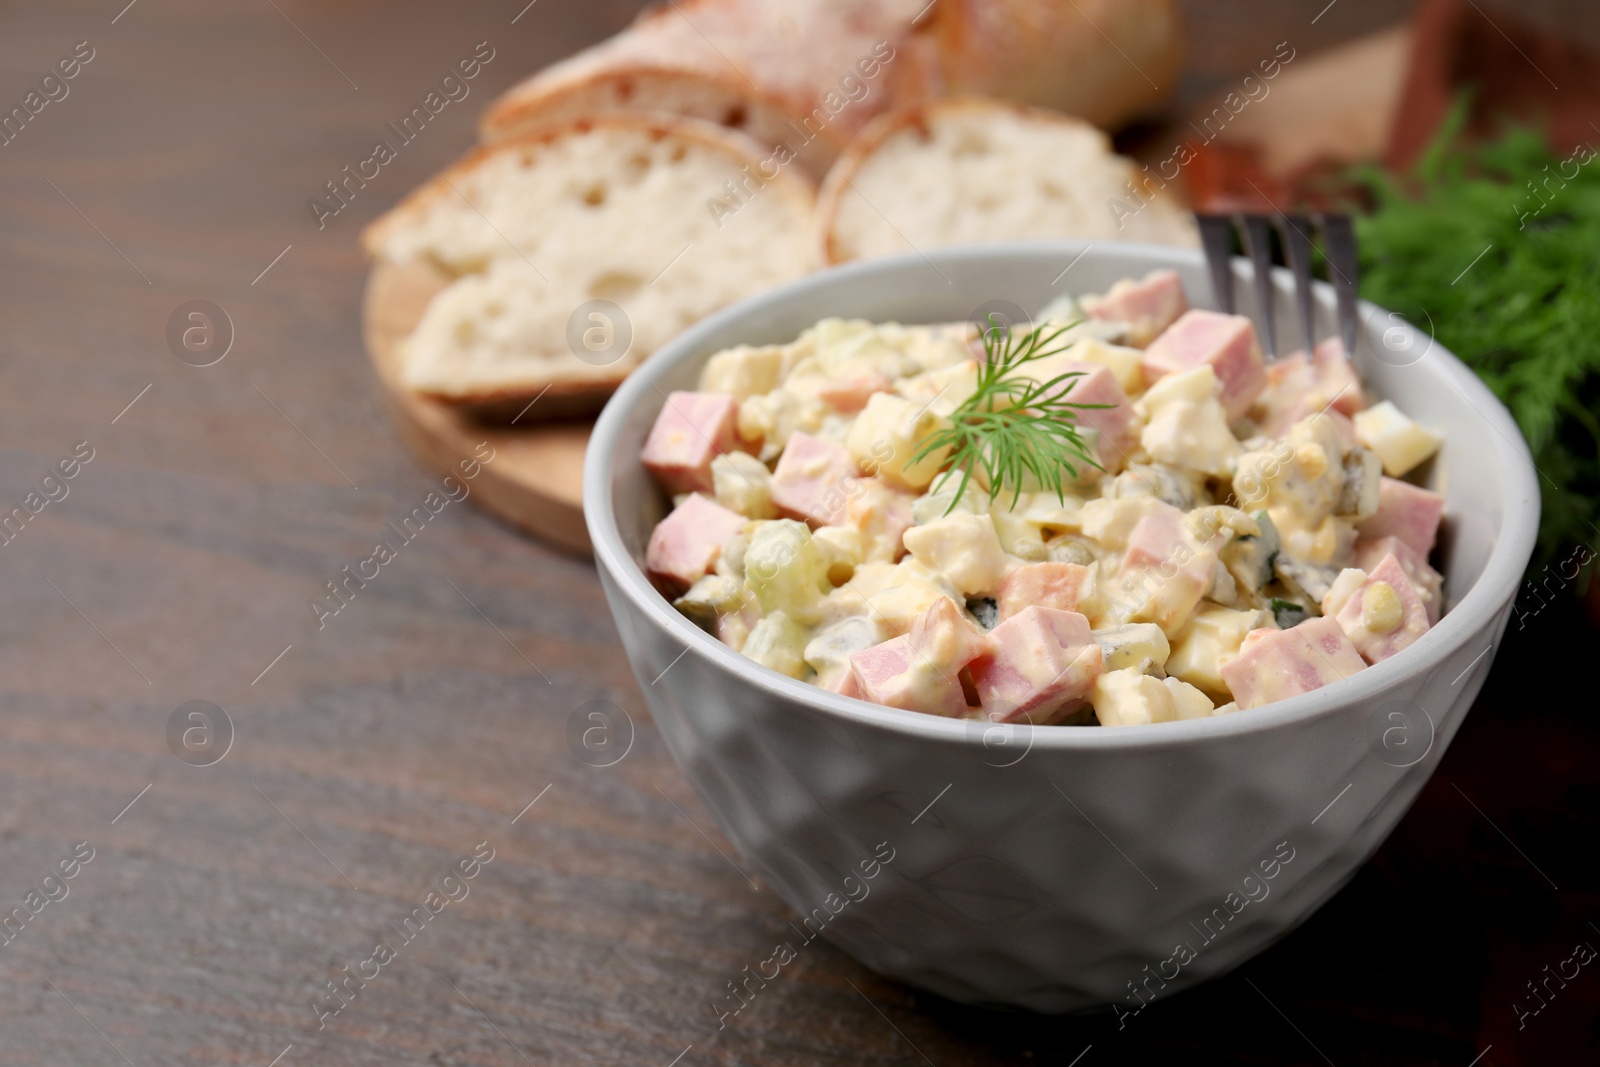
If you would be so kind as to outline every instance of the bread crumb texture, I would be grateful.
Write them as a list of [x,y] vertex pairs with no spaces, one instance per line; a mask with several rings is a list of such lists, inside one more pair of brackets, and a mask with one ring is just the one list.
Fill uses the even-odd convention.
[[[735,217],[717,220],[707,205],[755,159],[727,134],[703,135],[684,121],[646,124],[580,124],[558,134],[503,143],[399,211],[403,218],[384,232],[377,253],[393,262],[430,259],[456,279],[433,299],[407,344],[405,379],[411,388],[443,396],[511,395],[556,383],[614,380],[683,329],[729,303],[812,270],[815,257],[807,235],[812,203],[808,185],[785,175],[754,192]],[[596,323],[632,337],[626,352],[581,360],[569,342],[569,322],[580,307],[597,299],[620,306],[626,323]]]

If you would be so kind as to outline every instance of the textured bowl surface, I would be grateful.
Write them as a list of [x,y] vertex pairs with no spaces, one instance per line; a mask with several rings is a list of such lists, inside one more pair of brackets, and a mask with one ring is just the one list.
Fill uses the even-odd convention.
[[[964,320],[993,300],[1034,310],[1062,292],[1103,291],[1115,279],[1175,267],[1198,307],[1211,293],[1200,254],[1147,246],[1056,242],[955,249],[846,266],[749,300],[702,322],[656,354],[615,395],[598,423],[587,456],[584,495],[599,571],[632,668],[673,756],[748,865],[802,915],[805,935],[828,938],[875,970],[961,1001],[1060,1012],[1114,1004],[1127,1011],[1231,969],[1293,929],[1343,885],[1400,820],[1454,735],[1487,673],[1533,544],[1540,506],[1534,472],[1516,425],[1489,391],[1453,355],[1368,303],[1355,358],[1368,389],[1447,437],[1427,479],[1448,498],[1441,545],[1448,614],[1412,648],[1345,681],[1265,708],[1212,718],[1131,728],[1003,727],[920,715],[845,699],[755,665],[694,626],[654,590],[641,569],[645,542],[668,505],[639,463],[639,449],[669,390],[693,388],[705,357],[735,343],[785,342],[826,316],[921,322]],[[1276,276],[1280,338],[1299,337],[1287,273]],[[1336,332],[1333,293],[1323,285],[1317,295],[1318,337]],[[1249,264],[1236,262],[1242,313],[1252,313]]]

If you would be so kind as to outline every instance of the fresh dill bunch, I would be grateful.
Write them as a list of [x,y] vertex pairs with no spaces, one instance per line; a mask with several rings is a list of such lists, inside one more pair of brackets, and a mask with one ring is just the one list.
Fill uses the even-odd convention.
[[1437,339],[1470,366],[1508,407],[1527,440],[1538,472],[1543,504],[1539,544],[1529,572],[1577,544],[1596,544],[1600,519],[1600,275],[1600,161],[1588,145],[1562,158],[1552,153],[1541,133],[1525,127],[1509,127],[1499,140],[1471,148],[1460,137],[1469,100],[1462,97],[1413,172],[1395,177],[1371,167],[1359,175],[1377,205],[1372,216],[1358,221],[1364,296],[1421,324],[1431,321]]
[[1075,324],[1058,327],[1046,336],[1044,323],[1025,333],[1003,327],[991,313],[989,330],[981,332],[985,358],[978,368],[976,390],[949,415],[948,424],[922,438],[912,463],[948,447],[950,463],[933,488],[938,493],[959,471],[961,480],[945,514],[951,514],[978,469],[984,472],[991,501],[1011,486],[1014,506],[1030,473],[1039,486],[1053,485],[1062,501],[1061,472],[1076,479],[1080,464],[1103,470],[1090,454],[1076,424],[1076,410],[1110,406],[1074,403],[1064,399],[1074,380],[1084,375],[1082,371],[1066,372],[1042,382],[1018,372],[1028,364],[1064,352],[1068,346],[1050,347]]

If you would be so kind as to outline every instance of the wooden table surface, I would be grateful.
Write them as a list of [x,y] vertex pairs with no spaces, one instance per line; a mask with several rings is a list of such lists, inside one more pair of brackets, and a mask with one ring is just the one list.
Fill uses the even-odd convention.
[[[81,40],[94,58],[0,155],[0,511],[43,503],[0,542],[0,910],[0,1064],[831,1064],[1144,1063],[1182,1052],[1238,1063],[1470,1063],[1577,1062],[1595,1050],[1600,974],[1588,966],[1520,1026],[1511,1006],[1582,940],[1600,946],[1593,856],[1600,783],[1593,705],[1555,707],[1522,680],[1593,660],[1593,640],[1559,604],[1514,623],[1485,694],[1410,816],[1356,880],[1298,932],[1232,976],[1169,1002],[1121,1034],[1111,1016],[1053,1019],[967,1010],[878,978],[822,945],[720,1034],[707,1004],[785,932],[788,909],[735,870],[729,848],[672,764],[627,671],[592,567],[532,543],[465,504],[450,503],[340,612],[319,622],[308,604],[436,487],[396,442],[359,342],[360,225],[469,144],[478,107],[522,74],[616,29],[638,5],[620,0],[458,3],[111,1],[10,4],[0,11],[0,102],[7,110]],[[1276,4],[1193,4],[1191,96],[1287,36],[1309,51],[1385,23],[1407,5],[1355,1]],[[464,103],[450,105],[320,232],[305,204],[482,40],[495,52]],[[601,769],[577,760],[566,739],[575,708],[597,698],[625,709],[636,737],[624,760]],[[173,357],[168,317],[196,298],[224,308],[234,336],[224,359],[202,368]],[[459,895],[344,1003],[329,994],[432,890]],[[475,878],[440,881],[464,857]]]

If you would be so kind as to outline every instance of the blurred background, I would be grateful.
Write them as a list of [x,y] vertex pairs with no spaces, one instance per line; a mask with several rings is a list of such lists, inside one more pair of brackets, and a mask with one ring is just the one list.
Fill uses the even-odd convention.
[[[1574,0],[1302,0],[1183,3],[1186,55],[1175,82],[1114,132],[1118,150],[1155,166],[1283,42],[1295,55],[1266,97],[1239,110],[1182,176],[1191,202],[1222,211],[1289,203],[1361,210],[1366,296],[1431,325],[1513,408],[1546,478],[1541,549],[1484,693],[1412,812],[1356,880],[1291,937],[1232,976],[1170,1001],[1125,1033],[1110,1016],[1048,1020],[963,1009],[878,978],[826,945],[815,946],[734,1026],[719,1030],[707,1005],[786,934],[789,910],[743,873],[662,746],[627,673],[591,566],[469,506],[449,506],[337,623],[320,630],[306,603],[437,483],[398,438],[361,340],[362,226],[473,145],[481,107],[531,72],[624,28],[643,5],[607,0],[472,3],[117,0],[0,6],[0,334],[0,511],[15,515],[0,544],[0,907],[25,910],[0,936],[0,1064],[990,1063],[1136,1062],[1182,1052],[1237,1063],[1575,1063],[1600,1052],[1600,977],[1591,966],[1558,986],[1545,977],[1582,944],[1600,945],[1592,851],[1600,806],[1600,736],[1584,671],[1596,651],[1595,500],[1600,491],[1600,179],[1600,7]],[[494,51],[465,101],[452,103],[321,228],[306,203],[479,41]],[[359,991],[332,991],[445,872],[478,855],[467,894]],[[210,363],[180,356],[168,322],[194,300],[221,311],[228,342]],[[573,716],[597,700],[614,709],[620,758],[607,764],[571,741]]]

